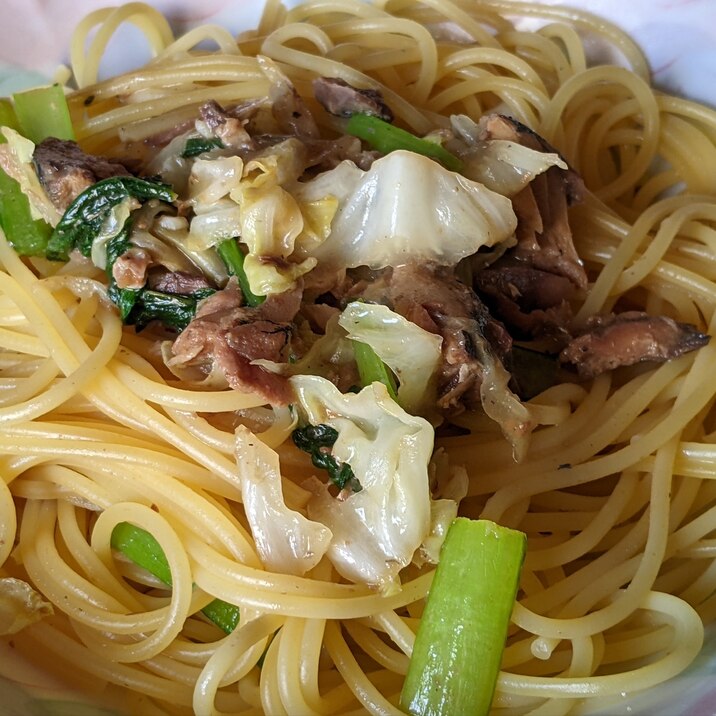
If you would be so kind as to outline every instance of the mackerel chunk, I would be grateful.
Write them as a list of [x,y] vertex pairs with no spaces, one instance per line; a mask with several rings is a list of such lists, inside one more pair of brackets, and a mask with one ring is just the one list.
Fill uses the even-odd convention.
[[711,338],[690,324],[680,323],[664,316],[650,316],[644,312],[630,311],[615,315],[593,317],[587,324],[585,331],[570,342],[560,355],[560,362],[573,364],[582,378],[591,378],[618,367],[631,365],[644,361],[664,362],[706,345]]
[[36,146],[33,155],[33,162],[40,181],[53,204],[59,211],[64,212],[76,197],[83,191],[98,181],[115,176],[130,176],[130,172],[119,162],[102,157],[85,153],[76,142],[49,137]]
[[340,78],[320,77],[313,80],[314,97],[332,115],[347,118],[357,113],[372,115],[388,122],[393,122],[393,113],[384,101],[381,93],[377,90],[356,88]]

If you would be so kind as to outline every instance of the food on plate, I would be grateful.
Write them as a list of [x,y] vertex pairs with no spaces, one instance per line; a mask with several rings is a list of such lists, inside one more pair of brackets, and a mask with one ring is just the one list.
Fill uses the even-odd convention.
[[[714,203],[704,164],[716,160],[716,112],[651,90],[644,60],[629,39],[585,14],[537,5],[378,3],[315,1],[290,9],[269,1],[258,29],[235,39],[217,26],[200,27],[175,40],[163,16],[141,3],[94,12],[77,28],[67,91],[57,84],[0,99],[0,457],[4,479],[0,493],[0,626],[17,651],[48,670],[92,684],[93,698],[132,713],[461,713],[467,708],[565,714],[651,687],[681,672],[695,659],[715,610],[713,440]],[[104,45],[125,20],[142,28],[157,55],[147,66],[107,80],[97,78]],[[579,30],[618,44],[629,67],[589,66]],[[506,15],[541,15],[545,26],[526,33]]]

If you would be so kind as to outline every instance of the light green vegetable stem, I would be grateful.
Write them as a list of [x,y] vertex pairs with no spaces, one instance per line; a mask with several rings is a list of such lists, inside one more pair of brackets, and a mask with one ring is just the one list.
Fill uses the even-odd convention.
[[[116,525],[111,536],[111,544],[112,548],[122,553],[132,561],[152,574],[166,584],[171,586],[171,572],[165,555],[159,544],[153,536],[145,530],[127,522],[123,522]],[[215,599],[202,609],[203,614],[226,633],[231,633],[239,623],[239,607],[220,600]]]
[[415,136],[409,132],[371,115],[361,114],[353,114],[349,120],[346,129],[347,133],[359,137],[383,154],[398,150],[406,150],[436,159],[451,171],[460,172],[463,166],[461,160],[438,144]]
[[53,137],[65,140],[74,140],[75,136],[68,107],[63,89],[58,83],[50,86],[41,87],[14,94],[13,99],[21,133],[36,144],[49,137]]
[[248,306],[258,306],[265,300],[265,296],[258,296],[251,291],[250,285],[244,269],[244,257],[236,240],[232,238],[223,241],[217,245],[217,252],[224,263],[229,274],[236,277],[240,288],[244,296],[244,300]]
[[[22,191],[19,184],[0,168],[0,225],[5,233],[8,240],[19,254],[33,256],[44,256],[51,229],[49,225],[41,220],[33,220],[30,211],[29,201]],[[20,127],[11,102],[6,99],[0,99],[0,126],[7,126],[19,132]],[[0,143],[5,143],[5,138],[0,134]]]
[[457,518],[449,528],[421,621],[401,696],[401,708],[412,716],[483,716],[489,713],[503,653],[510,617],[513,609],[526,547],[526,536],[521,532],[506,528],[489,521]]
[[366,386],[376,382],[383,383],[386,387],[391,398],[397,401],[397,389],[395,379],[391,372],[375,352],[373,348],[369,345],[360,341],[352,340],[355,358],[362,385]]

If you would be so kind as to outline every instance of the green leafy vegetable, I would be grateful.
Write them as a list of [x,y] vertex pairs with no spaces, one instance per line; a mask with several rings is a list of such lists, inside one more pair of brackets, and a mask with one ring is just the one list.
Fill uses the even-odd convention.
[[453,714],[469,714],[483,716],[489,712],[498,675],[510,618],[513,609],[526,547],[526,537],[524,533],[506,528],[489,521],[457,518],[449,528],[418,631],[401,697],[401,708],[412,716],[449,716]]
[[313,425],[309,424],[302,428],[298,428],[293,431],[292,438],[296,446],[303,451],[311,454],[312,464],[317,468],[326,470],[332,482],[340,489],[349,486],[354,493],[362,490],[361,484],[355,476],[351,467],[348,463],[339,463],[331,454],[329,450],[335,443],[338,438],[338,431],[326,424]]
[[22,192],[18,183],[0,169],[0,223],[8,240],[18,254],[30,256],[44,256],[52,228],[42,220],[33,220],[31,216],[29,202],[26,196]]
[[247,305],[252,306],[258,306],[265,300],[265,296],[258,296],[253,293],[250,288],[249,282],[244,269],[244,256],[240,249],[236,240],[232,238],[223,241],[218,244],[216,248],[219,255],[226,267],[229,274],[236,277]]
[[452,171],[459,172],[462,168],[462,161],[438,144],[415,136],[405,130],[388,123],[374,116],[363,114],[353,114],[348,122],[346,129],[347,133],[356,136],[365,141],[384,155],[396,150],[408,150],[440,161],[444,166]]
[[[0,168],[0,223],[7,238],[18,254],[32,256],[44,256],[48,240],[52,229],[45,221],[32,219],[28,199],[22,191],[19,184]],[[15,112],[9,100],[0,99],[0,126],[6,126],[18,131],[19,125]],[[5,138],[0,133],[0,143],[6,142]]]
[[19,124],[19,130],[21,134],[36,144],[49,137],[53,137],[65,140],[74,140],[75,136],[66,99],[63,88],[57,83],[50,86],[41,87],[18,93],[13,95],[14,105]]
[[397,401],[397,388],[395,379],[392,373],[370,345],[356,340],[352,340],[356,363],[363,387],[375,382],[379,382],[385,385],[391,398]]
[[111,209],[127,198],[132,197],[142,201],[153,199],[170,202],[175,199],[176,195],[169,185],[160,182],[121,176],[102,180],[85,189],[71,204],[54,230],[47,247],[47,257],[52,260],[66,261],[71,250],[76,247],[86,256],[90,255],[92,245]]
[[125,322],[136,325],[138,330],[142,329],[153,320],[158,320],[166,326],[182,331],[194,317],[196,311],[197,299],[191,296],[185,296],[165,293],[149,290],[143,290],[136,298],[134,307]]
[[117,286],[116,281],[112,278],[108,287],[108,295],[111,301],[118,307],[122,321],[127,323],[128,319],[136,305],[138,299],[141,294],[141,290],[133,289],[121,289]]
[[[123,522],[116,525],[112,532],[111,539],[111,547],[123,554],[135,563],[152,574],[167,585],[171,585],[171,572],[165,555],[156,539],[147,531],[128,522]],[[239,622],[239,608],[221,600],[215,599],[202,609],[203,614],[225,632],[230,633],[235,629]]]
[[131,216],[126,221],[121,232],[109,240],[106,247],[107,263],[107,272],[110,278],[108,293],[111,300],[118,306],[123,322],[136,325],[140,331],[152,320],[158,320],[171,327],[181,330],[193,319],[198,301],[214,293],[214,289],[209,287],[197,290],[190,296],[165,293],[144,289],[119,289],[112,275],[112,268],[116,260],[132,246],[130,241],[132,222]]
[[212,138],[194,137],[187,140],[181,156],[184,158],[192,158],[216,148],[223,148],[224,146],[223,142],[218,138]]

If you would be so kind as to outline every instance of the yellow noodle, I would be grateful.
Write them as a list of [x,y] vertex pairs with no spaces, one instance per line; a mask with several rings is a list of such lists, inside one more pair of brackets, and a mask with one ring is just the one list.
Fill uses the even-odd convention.
[[[258,437],[280,454],[286,503],[304,513],[309,494],[301,485],[311,470],[288,446],[295,419],[289,410],[264,410],[261,396],[229,390],[202,389],[167,374],[148,339],[123,330],[100,281],[55,271],[47,260],[22,261],[0,235],[0,564],[4,574],[30,581],[53,605],[56,615],[13,638],[47,670],[60,660],[87,681],[122,686],[127,709],[143,698],[147,713],[393,714],[432,577],[432,567],[407,567],[399,591],[385,596],[360,585],[341,583],[326,559],[304,577],[274,573],[262,567],[246,521],[234,456],[234,423],[254,420],[264,428]],[[94,12],[79,25],[70,51],[77,90],[68,97],[77,136],[86,149],[116,156],[122,140],[136,142],[195,118],[197,105],[211,99],[229,105],[267,95],[269,85],[254,55],[268,55],[306,95],[316,74],[381,91],[400,124],[419,134],[447,125],[446,114],[506,111],[546,137],[584,177],[588,190],[583,205],[571,208],[571,226],[591,284],[574,304],[577,324],[622,305],[668,315],[716,333],[716,206],[711,173],[716,161],[716,110],[652,91],[645,61],[634,43],[609,23],[566,7],[501,0],[374,0],[311,0],[290,10],[270,0],[257,30],[235,39],[224,29],[205,25],[175,40],[164,17],[139,3]],[[526,461],[516,465],[497,427],[477,412],[454,418],[469,434],[438,438],[452,465],[464,465],[470,479],[462,514],[495,519],[528,532],[529,548],[494,704],[497,713],[580,714],[663,681],[687,667],[701,647],[704,620],[716,620],[716,419],[715,344],[669,363],[552,387],[530,401],[536,428]],[[112,554],[111,529],[122,520],[145,527],[161,543],[172,573],[172,589]],[[104,51],[121,23],[131,22],[144,33],[153,58],[145,68],[99,82]],[[216,597],[241,607],[241,626],[226,637],[199,613]],[[588,66],[581,33],[596,35],[620,52],[629,68]],[[546,24],[533,34],[513,28],[509,15],[541,18]],[[339,130],[341,121],[317,115],[323,129]]]

